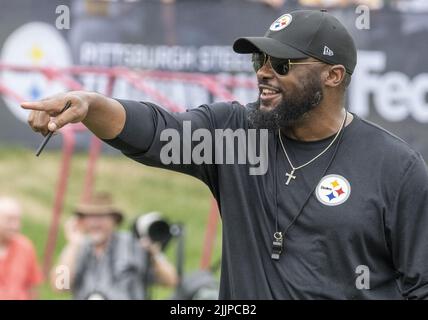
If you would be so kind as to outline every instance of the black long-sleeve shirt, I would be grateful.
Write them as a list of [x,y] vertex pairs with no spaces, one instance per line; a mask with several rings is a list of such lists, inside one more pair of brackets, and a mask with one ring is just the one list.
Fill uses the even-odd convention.
[[[354,115],[354,119],[345,129],[337,154],[325,175],[323,173],[334,152],[333,147],[311,164],[295,172],[296,179],[285,185],[291,169],[278,141],[278,134],[268,133],[268,170],[264,175],[249,175],[250,164],[163,164],[160,158],[161,150],[169,142],[160,140],[160,136],[165,128],[176,129],[182,139],[184,121],[190,121],[192,133],[201,128],[207,129],[214,135],[216,129],[249,129],[247,117],[249,108],[235,102],[206,105],[180,113],[171,113],[153,104],[121,100],[127,115],[125,127],[118,137],[107,142],[131,158],[144,164],[174,170],[195,176],[208,185],[218,202],[223,224],[223,242],[220,299],[379,299],[428,298],[428,173],[426,165],[421,156],[400,139],[381,128]],[[314,142],[299,142],[283,136],[285,147],[295,167],[318,155],[331,141],[333,137]],[[309,200],[298,219],[285,235],[283,252],[278,262],[271,259],[272,244],[276,218],[278,215],[278,230],[283,232],[298,212],[308,196]],[[192,147],[199,143],[194,140]]]

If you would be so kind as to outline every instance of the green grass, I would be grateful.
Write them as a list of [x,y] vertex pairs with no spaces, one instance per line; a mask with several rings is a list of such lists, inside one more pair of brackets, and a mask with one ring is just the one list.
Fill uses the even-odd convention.
[[[191,177],[176,173],[144,166],[120,156],[108,156],[102,155],[97,164],[95,190],[111,192],[117,205],[124,210],[127,218],[122,228],[128,228],[133,218],[138,214],[153,211],[159,211],[172,222],[183,222],[186,227],[186,258],[185,271],[189,272],[199,268],[206,225],[210,204],[211,195],[207,187],[201,182]],[[23,233],[32,240],[36,248],[40,262],[42,261],[46,242],[61,161],[61,153],[44,151],[40,158],[34,157],[34,150],[29,150],[2,146],[0,150],[1,165],[0,170],[0,193],[15,196],[22,202],[24,208]],[[75,205],[79,200],[81,196],[87,164],[87,155],[81,153],[74,156],[62,216],[62,221],[72,213]],[[45,283],[40,289],[40,299],[64,299],[71,298],[66,294],[59,294],[51,290]],[[162,299],[170,296],[171,290],[160,288],[154,288],[153,293],[154,297]],[[65,242],[61,228],[56,247],[55,260]],[[220,258],[220,226],[213,261]],[[174,263],[175,261],[174,244],[166,253]]]

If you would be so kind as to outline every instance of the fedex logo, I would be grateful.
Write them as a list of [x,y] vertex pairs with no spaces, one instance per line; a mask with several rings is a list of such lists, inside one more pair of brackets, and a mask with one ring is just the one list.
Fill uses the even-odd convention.
[[374,107],[378,114],[388,121],[393,122],[398,122],[410,117],[419,122],[424,123],[428,123],[428,73],[421,73],[412,78],[402,72],[396,71],[391,71],[384,73],[387,58],[385,52],[375,51],[359,51],[357,67],[354,72],[350,88],[350,104],[351,110],[363,117],[369,116],[370,111],[369,109],[371,97]]

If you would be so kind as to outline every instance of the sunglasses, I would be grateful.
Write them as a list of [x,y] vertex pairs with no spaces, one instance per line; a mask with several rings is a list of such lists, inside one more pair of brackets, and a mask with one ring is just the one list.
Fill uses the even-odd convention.
[[270,56],[265,53],[253,53],[252,58],[253,66],[256,73],[269,61],[271,66],[275,73],[281,76],[287,75],[292,65],[308,65],[313,64],[324,63],[320,61],[306,62],[291,62],[290,59],[283,59],[277,58]]

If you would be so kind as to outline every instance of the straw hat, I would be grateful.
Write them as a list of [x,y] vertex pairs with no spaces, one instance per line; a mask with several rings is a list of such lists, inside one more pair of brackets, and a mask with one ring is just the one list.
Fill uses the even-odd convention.
[[112,196],[107,193],[97,193],[88,201],[83,202],[78,204],[75,210],[75,214],[80,217],[89,216],[96,216],[94,215],[100,216],[109,215],[114,216],[118,224],[122,222],[123,218],[122,212],[116,208],[113,204]]

